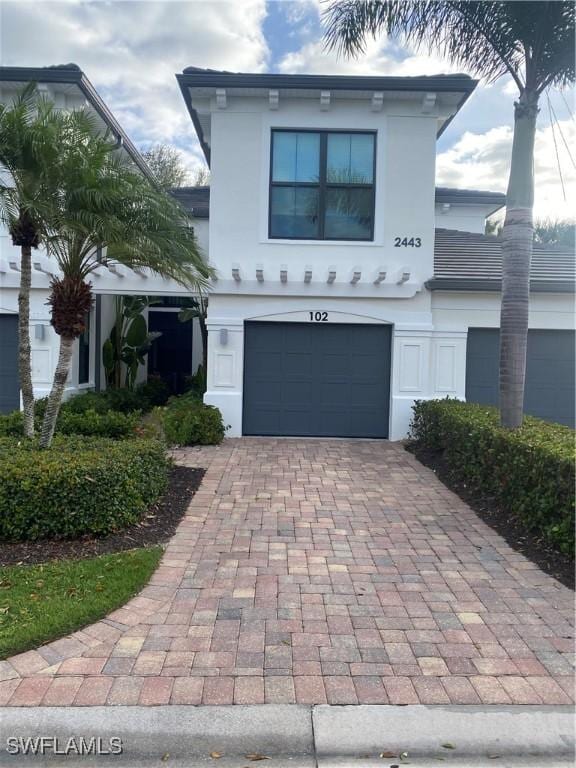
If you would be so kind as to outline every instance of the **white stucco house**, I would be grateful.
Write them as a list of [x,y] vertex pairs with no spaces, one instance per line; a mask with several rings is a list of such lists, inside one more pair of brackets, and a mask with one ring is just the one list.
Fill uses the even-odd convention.
[[[185,188],[173,192],[192,219],[200,244],[218,273],[208,301],[208,386],[204,401],[221,409],[230,436],[251,435],[362,437],[400,439],[407,434],[413,400],[447,396],[496,403],[501,259],[499,239],[484,236],[486,218],[504,205],[503,194],[435,186],[436,140],[466,101],[477,83],[464,75],[401,78],[228,73],[191,67],[176,77],[211,173],[211,188]],[[533,260],[526,412],[574,426],[574,254],[535,247]],[[162,305],[149,309],[150,326],[163,331],[164,353],[149,357],[149,368],[163,358],[165,377],[177,357],[193,373],[202,359],[201,338],[196,324],[183,333],[172,317],[185,297],[181,287],[148,274],[103,267],[92,281],[97,300],[89,338],[79,343],[68,392],[104,387],[99,351],[113,321],[113,295],[142,294],[162,297]],[[67,106],[90,104],[145,174],[147,170],[137,151],[81,71],[68,67],[38,70],[0,68],[0,95],[6,99],[17,85],[32,79],[44,83],[49,94]],[[9,410],[18,394],[15,354],[18,271],[18,254],[6,235],[0,237],[0,409]],[[38,396],[47,393],[56,359],[57,345],[45,303],[51,266],[41,254],[35,262],[31,330],[35,386]]]
[[[190,67],[176,77],[211,171],[209,218],[209,255],[219,274],[209,301],[208,387],[205,400],[221,409],[231,435],[292,435],[368,437],[398,439],[406,435],[414,400],[447,396],[494,402],[497,396],[500,248],[497,239],[484,237],[485,217],[505,204],[503,194],[435,188],[436,139],[457,114],[477,84],[464,75],[421,77],[359,77],[229,73]],[[537,250],[534,255],[526,409],[538,415],[574,424],[574,255]]]

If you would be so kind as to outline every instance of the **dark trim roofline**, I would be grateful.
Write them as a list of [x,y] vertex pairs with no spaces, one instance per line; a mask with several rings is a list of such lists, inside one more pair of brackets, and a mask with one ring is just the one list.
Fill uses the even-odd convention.
[[420,91],[456,92],[463,91],[472,92],[476,86],[478,81],[462,74],[413,77],[383,76],[308,75],[290,75],[270,73],[237,73],[217,71],[199,70],[191,67],[176,76],[179,82],[189,87],[269,88],[278,89],[307,89],[403,91],[407,90]]
[[334,75],[300,75],[236,73],[198,69],[193,67],[189,67],[176,77],[207,162],[210,164],[210,149],[205,139],[196,111],[193,107],[189,89],[194,87],[276,89],[295,90],[352,90],[438,92],[464,92],[456,107],[454,115],[446,121],[438,132],[437,137],[441,136],[475,88],[478,82],[467,75],[446,75],[411,77],[348,76]]
[[[432,278],[425,283],[425,287],[432,291],[465,292],[493,292],[500,293],[502,289],[502,281],[498,279],[449,278]],[[547,293],[576,293],[576,284],[572,281],[558,281],[530,280],[530,291],[536,293],[544,292]]]
[[0,82],[27,82],[73,84],[77,86],[100,117],[115,135],[131,158],[138,167],[150,180],[155,181],[154,175],[137,149],[87,77],[80,68],[61,66],[51,67],[18,67],[0,66]]
[[493,205],[495,206],[491,213],[505,206],[506,202],[506,195],[503,193],[479,190],[471,190],[442,187],[436,187],[435,194],[435,202],[464,205]]

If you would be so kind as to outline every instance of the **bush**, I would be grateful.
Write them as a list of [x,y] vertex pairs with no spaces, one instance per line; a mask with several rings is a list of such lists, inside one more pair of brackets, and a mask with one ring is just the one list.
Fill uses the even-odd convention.
[[[96,412],[100,414],[104,414],[111,410],[110,400],[107,392],[99,392],[89,391],[82,394],[72,396],[67,400],[62,403],[60,412],[66,412],[76,414],[82,414],[88,411]],[[38,414],[38,408],[35,413]]]
[[161,406],[165,405],[170,396],[170,389],[164,380],[157,376],[149,378],[147,382],[141,384],[136,388],[136,392],[150,404],[150,407]]
[[567,427],[549,423],[533,417],[526,416],[522,428],[512,431],[500,428],[498,410],[491,407],[451,400],[416,402],[410,436],[422,446],[442,452],[453,475],[473,489],[493,496],[506,512],[518,517],[530,529],[539,533],[563,552],[574,555],[574,488],[575,480],[574,431]]
[[[137,411],[126,413],[111,411],[100,411],[93,409],[85,409],[74,410],[63,406],[59,414],[55,432],[65,434],[76,434],[88,436],[105,436],[113,438],[121,438],[135,435],[140,421],[141,413]],[[16,411],[12,413],[0,415],[0,436],[23,436],[23,419],[22,412]],[[38,433],[42,425],[42,416],[36,414],[35,425]],[[87,396],[83,395],[76,399],[82,399]]]
[[109,403],[109,410],[127,413],[138,411],[148,412],[151,408],[151,404],[148,398],[138,391],[124,388],[119,389],[110,389],[101,394],[105,394]]
[[13,438],[0,438],[0,538],[7,540],[22,540],[59,537],[72,538],[87,534],[106,534],[135,523],[166,488],[168,464],[162,444],[157,441],[136,439],[119,442],[104,438],[73,437],[57,435],[50,450],[39,450],[35,441],[18,441]]
[[7,414],[0,414],[0,436],[18,436],[23,435],[23,413],[20,411],[15,411]]
[[202,445],[219,444],[223,439],[225,430],[220,411],[212,406],[205,405],[192,396],[185,395],[177,398],[172,398],[164,413],[163,424],[165,436],[169,443],[179,445],[193,445],[198,444]]
[[122,438],[134,435],[140,421],[140,412],[125,413],[112,411],[100,413],[94,410],[88,410],[82,413],[75,413],[64,410],[59,415],[57,423],[57,432],[64,434],[74,434],[90,436],[98,436],[114,438]]

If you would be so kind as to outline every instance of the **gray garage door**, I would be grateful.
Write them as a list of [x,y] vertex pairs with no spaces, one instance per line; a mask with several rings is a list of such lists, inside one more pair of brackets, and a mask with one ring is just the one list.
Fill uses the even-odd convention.
[[0,315],[0,412],[9,412],[19,408],[18,345],[18,317],[14,315]]
[[[555,422],[575,427],[575,335],[573,331],[561,330],[530,330],[528,338],[526,379],[524,409],[526,413]],[[498,405],[499,329],[472,328],[468,331],[467,356],[466,395],[467,401]]]
[[367,437],[384,438],[388,436],[391,330],[389,326],[363,325],[315,324],[250,322],[245,327],[244,405],[243,432],[247,435],[280,435],[336,437]]

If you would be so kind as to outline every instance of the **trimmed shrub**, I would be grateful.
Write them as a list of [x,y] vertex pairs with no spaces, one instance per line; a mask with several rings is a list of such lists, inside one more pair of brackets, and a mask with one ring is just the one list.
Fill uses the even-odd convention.
[[136,439],[120,442],[107,439],[56,435],[51,449],[39,450],[35,441],[18,441],[13,438],[0,438],[0,538],[6,540],[28,540],[59,537],[72,538],[87,534],[106,534],[135,523],[164,490],[167,484],[168,463],[162,442]]
[[19,436],[23,435],[23,415],[21,411],[15,411],[7,414],[0,414],[0,436]]
[[146,383],[141,384],[136,388],[136,392],[149,403],[150,407],[162,406],[166,404],[170,396],[170,389],[164,380],[158,376],[151,376]]
[[184,396],[172,399],[164,412],[163,425],[166,439],[170,444],[183,445],[193,445],[198,444],[203,445],[218,444],[223,440],[225,429],[220,411],[212,406],[205,405],[194,397]]
[[[65,434],[76,434],[88,436],[99,436],[115,438],[122,438],[137,435],[137,428],[140,423],[141,413],[138,411],[126,413],[111,411],[99,411],[92,409],[75,411],[67,408],[62,408],[59,414],[55,432]],[[23,436],[23,420],[21,412],[17,411],[12,413],[0,415],[0,436]],[[36,430],[40,430],[43,418],[36,415]]]
[[109,437],[118,439],[135,435],[140,419],[140,412],[125,413],[112,411],[100,413],[94,410],[88,410],[81,413],[62,411],[59,415],[57,425],[57,432],[64,434],[76,434],[80,435]]
[[574,431],[567,427],[527,416],[521,429],[510,431],[499,426],[499,416],[497,408],[448,400],[416,401],[410,436],[423,447],[442,452],[453,476],[475,490],[492,495],[505,511],[522,520],[526,527],[539,533],[563,552],[574,555],[574,505],[575,468]]
[[67,400],[62,403],[60,413],[66,412],[76,414],[82,414],[88,411],[104,414],[111,410],[110,400],[107,392],[97,392],[89,391],[82,394],[72,396]]
[[101,394],[106,394],[109,404],[109,409],[115,411],[126,413],[137,411],[141,411],[148,412],[151,408],[150,400],[139,391],[122,388],[120,389],[110,389]]

